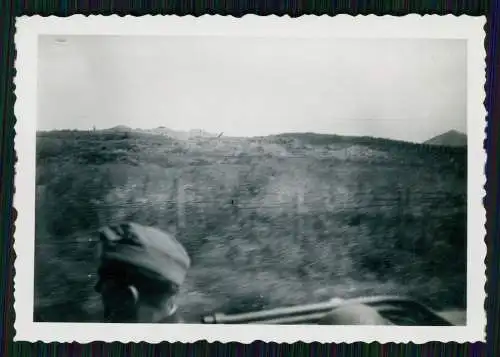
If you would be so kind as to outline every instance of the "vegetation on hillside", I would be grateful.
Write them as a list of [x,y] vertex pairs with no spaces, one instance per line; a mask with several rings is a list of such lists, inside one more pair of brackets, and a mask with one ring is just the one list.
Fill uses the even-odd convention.
[[179,299],[180,309],[191,319],[214,310],[235,311],[319,301],[332,297],[348,297],[372,294],[410,294],[436,307],[465,307],[466,255],[466,149],[434,147],[372,138],[353,138],[309,133],[280,135],[262,138],[196,138],[187,140],[130,132],[95,132],[61,131],[39,133],[37,143],[37,189],[35,299],[37,317],[46,321],[95,321],[100,318],[101,306],[94,289],[96,267],[93,230],[112,221],[131,220],[174,232],[192,257],[192,267]]

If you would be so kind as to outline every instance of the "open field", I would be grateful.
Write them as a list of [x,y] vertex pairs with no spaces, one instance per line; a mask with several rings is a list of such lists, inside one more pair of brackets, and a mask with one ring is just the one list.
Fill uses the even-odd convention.
[[466,149],[433,147],[379,139],[330,136],[311,134],[291,134],[262,138],[196,138],[180,140],[164,136],[135,133],[115,133],[66,131],[39,133],[37,143],[37,179],[35,302],[37,316],[46,321],[97,321],[102,309],[94,289],[96,264],[91,231],[110,222],[133,220],[175,232],[192,257],[192,269],[182,290],[179,307],[189,317],[197,319],[201,314],[219,310],[227,312],[319,301],[332,297],[349,297],[370,294],[410,294],[438,308],[464,308],[466,273]]

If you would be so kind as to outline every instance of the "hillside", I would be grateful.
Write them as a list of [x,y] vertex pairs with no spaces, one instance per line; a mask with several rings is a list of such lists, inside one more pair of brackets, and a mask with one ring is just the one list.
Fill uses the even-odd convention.
[[437,307],[465,307],[466,251],[466,153],[464,149],[436,147],[369,138],[350,138],[307,133],[280,135],[262,138],[195,138],[181,139],[137,132],[67,132],[39,132],[37,144],[37,188],[35,300],[37,317],[46,321],[96,321],[101,315],[101,305],[94,290],[96,263],[91,231],[107,223],[128,219],[175,232],[191,255],[193,264],[179,301],[180,309],[189,317],[198,318],[200,314],[216,310],[233,311],[317,301],[336,296],[341,298],[369,294],[407,293]]
[[424,142],[424,144],[431,145],[439,146],[460,147],[467,147],[467,135],[454,130],[451,130],[447,132],[432,138]]
[[108,133],[112,132],[117,133],[122,133],[127,132],[141,134],[159,135],[166,136],[179,140],[187,140],[197,138],[214,138],[219,134],[210,133],[201,129],[193,129],[186,131],[175,130],[162,126],[155,128],[149,129],[145,129],[139,128],[133,129],[127,126],[119,125],[108,129],[104,129],[97,132],[104,133]]

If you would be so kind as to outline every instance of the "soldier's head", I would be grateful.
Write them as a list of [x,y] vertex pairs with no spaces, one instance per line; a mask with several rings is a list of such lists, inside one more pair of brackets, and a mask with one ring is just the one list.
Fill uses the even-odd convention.
[[99,280],[95,289],[101,294],[104,310],[105,320],[109,322],[136,322],[151,323],[165,321],[176,311],[175,298],[185,278],[190,265],[190,258],[182,245],[170,234],[151,227],[147,227],[134,223],[123,223],[102,228],[99,232],[99,253],[100,265],[98,270]]

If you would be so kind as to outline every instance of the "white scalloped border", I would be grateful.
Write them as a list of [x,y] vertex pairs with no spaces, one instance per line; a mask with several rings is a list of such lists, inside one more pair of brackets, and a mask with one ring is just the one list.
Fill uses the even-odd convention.
[[[422,15],[413,14],[401,17],[368,15],[362,16],[338,15],[334,17],[309,15],[296,18],[288,17],[246,15],[242,17],[204,15],[199,17],[188,16],[94,16],[75,15],[67,18],[34,16],[17,18],[15,40],[17,53],[15,82],[16,90],[15,114],[17,118],[15,144],[18,160],[16,167],[14,206],[18,210],[14,247],[17,257],[15,261],[15,341],[74,342],[84,343],[94,341],[146,342],[157,343],[162,341],[187,343],[203,340],[209,341],[250,343],[256,340],[281,343],[307,342],[334,343],[372,342],[387,343],[425,343],[430,341],[451,342],[485,342],[486,316],[484,308],[485,299],[486,215],[482,202],[484,196],[486,152],[482,149],[486,128],[484,100],[485,68],[484,28],[486,17]],[[154,325],[150,324],[118,325],[75,323],[32,323],[34,260],[35,144],[37,96],[37,38],[39,34],[135,35],[264,36],[302,37],[429,38],[466,39],[468,43],[468,101],[467,105],[468,131],[468,238],[467,325],[455,327],[342,326],[188,325]]]

